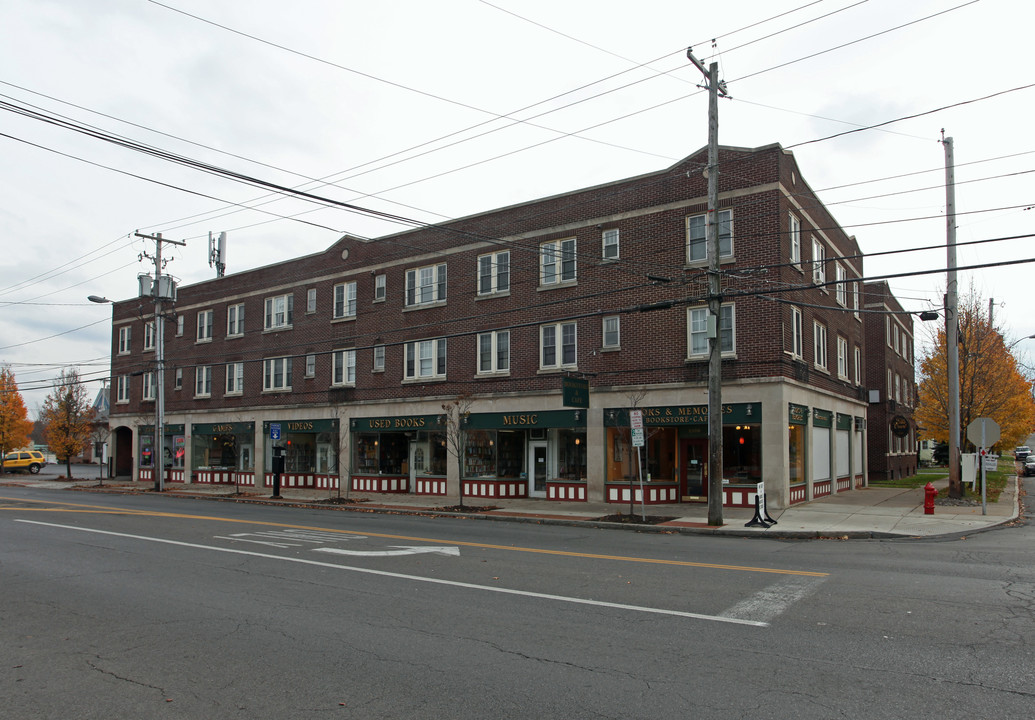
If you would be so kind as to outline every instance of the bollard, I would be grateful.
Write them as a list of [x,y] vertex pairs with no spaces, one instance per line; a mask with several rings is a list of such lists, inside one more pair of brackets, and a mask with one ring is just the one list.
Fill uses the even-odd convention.
[[935,497],[937,496],[938,491],[931,482],[928,482],[924,488],[925,497],[924,498],[924,514],[929,515],[934,514]]

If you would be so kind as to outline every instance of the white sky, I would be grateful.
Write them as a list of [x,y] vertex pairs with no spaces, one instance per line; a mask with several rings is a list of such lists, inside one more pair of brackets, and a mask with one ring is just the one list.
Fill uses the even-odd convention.
[[[444,220],[664,168],[707,143],[707,98],[684,52],[688,44],[705,63],[717,58],[732,99],[720,101],[720,143],[748,148],[776,142],[792,148],[807,181],[866,253],[940,245],[939,250],[866,258],[867,277],[945,267],[944,129],[956,141],[958,243],[1033,232],[1035,138],[1029,137],[1035,86],[1030,48],[1035,5],[1014,0],[748,0],[712,3],[665,0],[435,0],[293,0],[163,0],[0,0],[0,102],[28,106],[202,162],[284,185],[331,177],[338,186],[308,184],[310,192],[424,221]],[[208,231],[229,233],[228,274],[322,250],[346,232],[374,237],[403,228],[341,210],[283,198],[246,211],[227,203],[253,204],[267,193],[12,113],[3,106],[0,120],[0,363],[12,365],[32,417],[61,368],[76,364],[87,379],[107,377],[111,307],[88,303],[87,294],[122,300],[137,295],[136,275],[154,267],[137,256],[148,247],[132,234],[137,230],[183,241],[167,271],[186,284],[215,276],[208,263]],[[1033,267],[1024,263],[960,273],[960,288],[993,298],[1007,342],[1035,333],[1035,317],[1026,298]],[[1035,259],[1031,237],[958,248],[959,266]],[[946,276],[935,274],[891,279],[892,289],[909,310],[940,306]],[[918,117],[819,142],[830,135],[923,113]]]

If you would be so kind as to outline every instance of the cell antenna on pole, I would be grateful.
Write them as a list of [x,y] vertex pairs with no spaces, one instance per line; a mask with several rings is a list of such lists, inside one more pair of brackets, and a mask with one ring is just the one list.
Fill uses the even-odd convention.
[[217,273],[217,278],[223,277],[225,273],[226,261],[226,233],[222,232],[215,238],[211,232],[209,234],[209,261],[210,267],[215,266]]

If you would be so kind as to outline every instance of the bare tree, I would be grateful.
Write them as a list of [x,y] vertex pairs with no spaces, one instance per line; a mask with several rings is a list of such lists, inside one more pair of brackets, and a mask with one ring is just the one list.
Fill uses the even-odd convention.
[[446,438],[446,445],[448,453],[454,457],[457,462],[459,489],[459,507],[462,511],[464,507],[463,467],[468,435],[467,425],[473,401],[469,395],[463,394],[452,401],[442,405],[443,414],[441,420]]

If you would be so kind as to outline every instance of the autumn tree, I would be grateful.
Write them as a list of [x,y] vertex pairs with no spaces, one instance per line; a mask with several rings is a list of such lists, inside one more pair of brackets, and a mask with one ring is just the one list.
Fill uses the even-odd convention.
[[54,384],[54,390],[46,397],[39,419],[45,424],[45,435],[49,447],[59,461],[63,461],[66,465],[67,477],[71,478],[71,458],[85,451],[92,435],[93,429],[92,423],[95,413],[79,374],[78,368],[70,368],[63,370]]
[[[1022,373],[999,329],[993,326],[984,308],[984,301],[973,292],[960,301],[958,307],[959,330],[960,432],[957,446],[965,448],[967,426],[978,417],[989,417],[996,421],[1001,430],[1000,447],[1011,447],[1023,441],[1035,430],[1035,403],[1032,396],[1032,384]],[[948,422],[949,414],[946,334],[942,327],[933,338],[928,351],[921,359],[918,404],[915,419],[929,437],[941,442],[948,442]],[[950,496],[962,496],[962,483],[957,487],[950,487]]]
[[30,435],[34,423],[28,419],[24,401],[18,389],[14,374],[9,367],[2,367],[0,371],[0,472],[2,472],[3,457],[10,451],[26,447],[30,442]]

